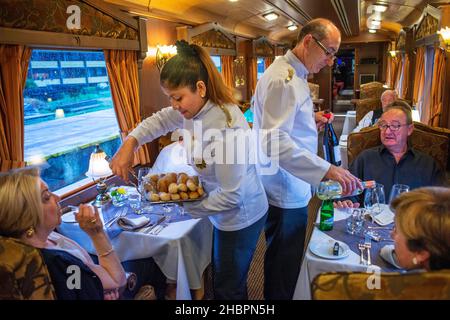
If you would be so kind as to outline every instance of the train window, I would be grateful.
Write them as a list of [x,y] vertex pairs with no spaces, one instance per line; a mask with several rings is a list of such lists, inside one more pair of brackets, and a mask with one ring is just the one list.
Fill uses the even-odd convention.
[[265,61],[263,57],[258,57],[257,60],[257,80],[259,80],[263,74],[265,70]]
[[215,55],[211,56],[212,59],[219,72],[221,72],[221,57],[219,56],[213,56]]
[[91,181],[84,175],[88,168],[89,158],[95,144],[100,144],[102,148],[109,156],[113,156],[120,145],[119,129],[114,110],[103,52],[99,51],[33,50],[29,66],[24,94],[24,131],[25,138],[24,151],[27,164],[41,164],[42,172],[42,177],[48,184],[50,188],[61,194]]

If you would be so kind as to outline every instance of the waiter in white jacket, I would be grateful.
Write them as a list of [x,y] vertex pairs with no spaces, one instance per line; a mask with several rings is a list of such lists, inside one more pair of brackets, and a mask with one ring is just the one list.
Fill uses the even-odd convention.
[[[307,206],[311,196],[311,185],[316,186],[325,178],[339,181],[346,193],[352,192],[356,188],[361,186],[359,180],[347,170],[334,166],[317,156],[318,132],[328,120],[323,115],[323,111],[314,113],[307,80],[308,73],[318,73],[322,68],[333,64],[335,54],[339,49],[341,38],[340,32],[331,21],[324,19],[315,19],[305,25],[299,33],[297,45],[272,63],[258,82],[253,100],[254,118],[253,128],[260,137],[263,131],[265,137],[259,140],[259,159],[271,158],[270,166],[265,166],[260,162],[259,170],[269,201],[269,213],[265,228],[267,247],[265,259],[265,284],[264,293],[266,299],[291,299],[294,291],[300,267],[304,244],[307,219]],[[268,170],[275,165],[278,171]]]
[[160,78],[162,89],[170,99],[172,106],[165,108],[146,119],[126,138],[123,144],[112,160],[111,165],[112,171],[126,180],[131,166],[135,149],[139,146],[177,129],[183,129],[183,145],[187,150],[188,159],[199,176],[208,197],[196,203],[186,203],[185,208],[194,217],[208,217],[214,226],[213,245],[214,292],[215,299],[236,300],[247,299],[247,275],[256,245],[267,216],[268,204],[264,188],[257,173],[255,164],[249,162],[250,148],[250,138],[243,138],[246,131],[250,129],[240,109],[234,102],[231,92],[226,86],[207,52],[199,46],[182,41],[177,41],[177,55],[170,59],[163,67]]

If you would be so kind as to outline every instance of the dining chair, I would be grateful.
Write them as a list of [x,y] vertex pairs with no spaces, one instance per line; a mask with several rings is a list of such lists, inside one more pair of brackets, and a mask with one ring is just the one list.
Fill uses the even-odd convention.
[[388,273],[356,272],[323,273],[316,276],[311,285],[312,299],[315,300],[446,300],[450,299],[450,270],[442,270],[438,271],[405,273]]
[[0,276],[1,282],[0,291],[0,300],[56,300],[56,295],[55,290],[52,284],[49,272],[42,256],[39,250],[35,248],[25,244],[18,239],[0,236]]

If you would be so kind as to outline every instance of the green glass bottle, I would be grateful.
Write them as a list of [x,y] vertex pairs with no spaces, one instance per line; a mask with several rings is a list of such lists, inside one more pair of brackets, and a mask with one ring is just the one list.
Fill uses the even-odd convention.
[[319,229],[322,231],[327,231],[332,230],[333,226],[334,218],[334,213],[333,200],[331,199],[325,199],[327,200],[323,200],[323,201],[320,212],[320,220]]

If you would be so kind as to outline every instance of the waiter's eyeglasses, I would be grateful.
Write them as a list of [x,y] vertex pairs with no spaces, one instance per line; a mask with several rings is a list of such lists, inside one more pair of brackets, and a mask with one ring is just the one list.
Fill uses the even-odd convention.
[[312,36],[312,37],[319,46],[324,52],[327,57],[333,60],[337,57],[335,57],[336,52],[335,51],[331,49],[327,49],[315,36]]

